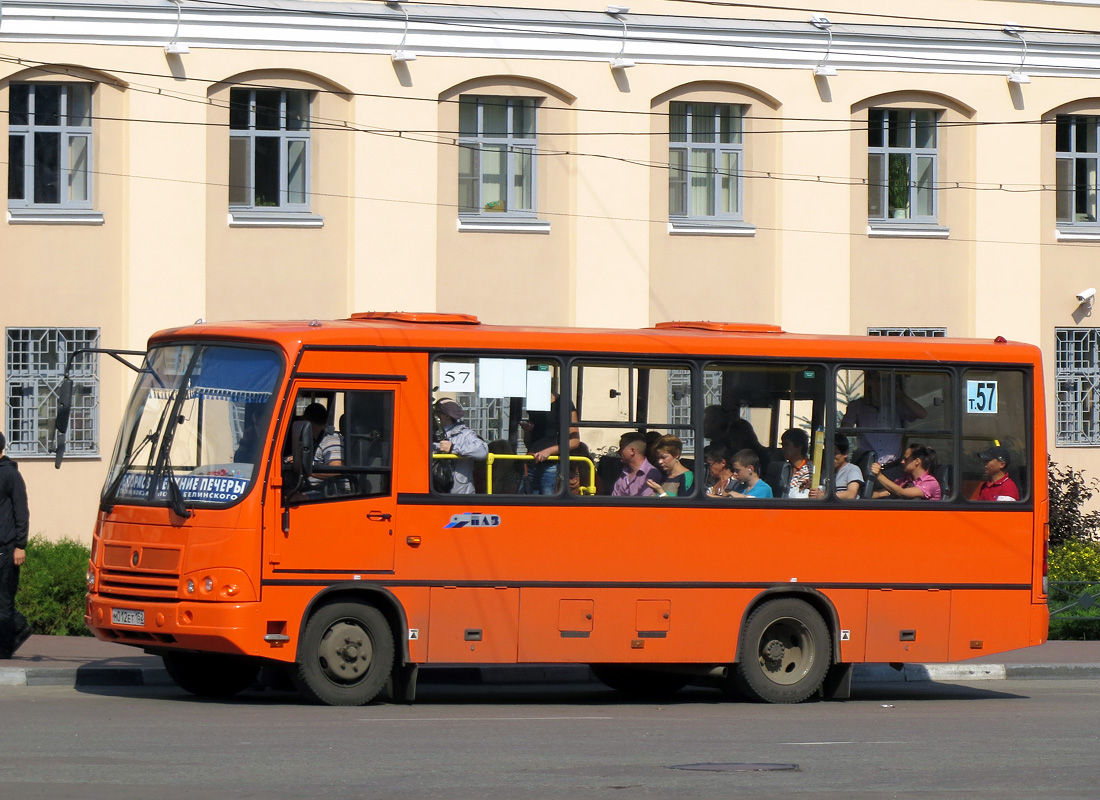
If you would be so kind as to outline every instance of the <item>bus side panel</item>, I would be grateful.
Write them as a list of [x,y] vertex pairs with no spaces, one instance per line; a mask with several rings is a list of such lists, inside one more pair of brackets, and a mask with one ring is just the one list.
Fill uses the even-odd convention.
[[400,653],[402,637],[408,638],[409,660],[415,664],[428,661],[430,591],[429,587],[392,587],[391,591],[403,608],[407,619],[408,630],[394,630],[395,643]]
[[837,614],[839,629],[831,633],[839,640],[840,650],[839,661],[846,663],[857,663],[865,661],[867,642],[867,599],[868,591],[864,589],[851,589],[849,590],[829,590],[826,594],[834,606]]
[[510,588],[461,588],[452,586],[430,588],[428,660],[433,663],[516,663],[518,650],[520,589]]
[[911,590],[881,589],[868,591],[868,624],[866,660],[870,662],[943,662],[947,660],[952,591],[935,589]]
[[954,590],[952,599],[950,647],[947,660],[956,661],[979,657],[987,653],[996,653],[1028,646],[1031,642],[1031,590],[1011,591],[971,590]]
[[727,589],[639,589],[587,588],[569,589],[533,587],[522,589],[519,654],[520,662],[659,663],[729,663],[735,660],[739,622],[742,609],[757,593],[753,590]]

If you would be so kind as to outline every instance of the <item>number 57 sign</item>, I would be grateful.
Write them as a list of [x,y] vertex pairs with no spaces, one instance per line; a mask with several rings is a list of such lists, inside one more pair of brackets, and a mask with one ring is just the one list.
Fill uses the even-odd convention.
[[984,413],[991,414],[997,413],[998,399],[997,381],[972,381],[967,381],[966,407],[967,413],[976,414]]

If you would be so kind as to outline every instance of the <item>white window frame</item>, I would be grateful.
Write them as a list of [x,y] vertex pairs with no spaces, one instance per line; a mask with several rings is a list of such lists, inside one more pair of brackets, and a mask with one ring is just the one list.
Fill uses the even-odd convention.
[[[94,195],[93,170],[94,143],[93,138],[93,120],[94,84],[80,82],[14,82],[8,86],[9,109],[8,116],[8,158],[9,162],[8,209],[59,209],[80,210],[91,209]],[[35,176],[43,170],[38,150],[38,136],[58,136],[57,200],[39,200],[35,194]],[[46,124],[36,108],[39,93],[45,88],[60,89],[57,124]],[[16,157],[12,149],[17,139],[23,139],[23,179],[18,198],[11,197],[15,188],[15,175],[10,164]],[[76,89],[86,93],[86,124],[77,124],[69,119]],[[13,92],[27,90],[27,105],[26,114],[12,112]],[[75,165],[71,163],[74,147],[81,139],[86,143],[81,164]],[[82,185],[84,198],[73,199],[73,189]]]
[[[8,454],[17,457],[50,456],[55,443],[49,440],[57,410],[57,394],[70,353],[78,348],[99,348],[100,334],[99,328],[63,327],[7,327],[6,332],[5,385],[5,428]],[[75,360],[70,376],[73,381],[73,403],[66,443],[67,456],[99,456],[98,401],[98,354],[90,353]]]
[[1100,328],[1055,328],[1056,445],[1060,447],[1100,446]]
[[[868,222],[908,225],[937,223],[939,210],[938,181],[939,111],[930,109],[871,108],[868,115]],[[929,175],[925,182],[919,175],[914,180],[914,165],[925,159],[930,159]],[[898,180],[899,176],[891,177],[891,165],[895,163],[906,164],[906,180]],[[918,146],[919,134],[925,130],[931,131],[931,145]],[[919,211],[922,194],[927,191],[931,210],[925,214]],[[907,134],[891,140],[891,129]],[[903,207],[896,203],[902,198],[907,204]],[[876,170],[875,161],[879,160],[882,166]],[[931,116],[931,125],[924,120]]]
[[[1055,122],[1056,134],[1056,219],[1058,228],[1100,229],[1100,205],[1098,201],[1097,173],[1100,168],[1100,115],[1058,115]],[[1079,136],[1081,125],[1092,126],[1092,141],[1091,146]],[[1082,168],[1087,172],[1083,181],[1078,177]]]
[[[312,196],[312,180],[311,93],[305,90],[238,87],[230,89],[229,212],[258,212],[277,215],[309,213]],[[263,202],[257,202],[257,140],[274,139],[278,141],[278,188],[273,202],[264,196]],[[257,93],[279,93],[278,128],[262,129],[257,127]],[[301,148],[301,187],[291,196],[291,150]],[[300,106],[305,111],[304,120],[288,113],[288,97],[296,94],[301,101]],[[247,119],[243,121],[235,119],[235,111],[247,104]],[[242,186],[234,173],[247,170],[246,182]],[[296,120],[302,127],[294,127],[288,124]]]
[[[458,199],[460,219],[498,220],[504,222],[536,219],[538,203],[538,171],[537,166],[538,114],[539,102],[537,98],[472,95],[464,95],[459,98],[459,186]],[[486,200],[483,151],[503,147],[504,160],[504,209],[497,209],[498,200]],[[485,117],[486,105],[506,105],[506,129],[503,136],[494,136],[486,132]],[[517,170],[523,159],[529,163],[528,176],[529,185],[521,192],[517,190]],[[517,111],[521,107],[531,116],[530,135],[517,128]],[[473,104],[476,113],[473,128],[464,123],[464,109]],[[476,204],[464,201],[464,194],[476,199]],[[463,161],[472,159],[469,169],[464,170]],[[522,200],[523,193],[531,199],[525,206]]]
[[[688,102],[676,101],[669,105],[669,223],[722,224],[744,220],[744,136],[743,125],[745,106],[737,104]],[[707,208],[699,209],[694,199],[692,182],[707,183]],[[733,210],[722,210],[725,198],[731,195],[722,187],[725,181],[733,181]],[[729,111],[730,129],[726,137],[729,141],[723,141],[722,122],[723,111]],[[709,159],[710,168],[697,170],[692,164],[695,158]],[[734,159],[737,164],[733,171],[721,169],[722,160],[727,157]],[[684,131],[674,131],[673,120],[679,116],[684,119]],[[698,120],[700,131],[695,128]]]

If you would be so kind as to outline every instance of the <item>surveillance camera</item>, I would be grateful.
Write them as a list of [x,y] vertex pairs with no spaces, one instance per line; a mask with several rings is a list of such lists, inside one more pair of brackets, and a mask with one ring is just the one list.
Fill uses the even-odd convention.
[[1087,288],[1076,295],[1076,298],[1079,303],[1092,302],[1096,294],[1096,288]]

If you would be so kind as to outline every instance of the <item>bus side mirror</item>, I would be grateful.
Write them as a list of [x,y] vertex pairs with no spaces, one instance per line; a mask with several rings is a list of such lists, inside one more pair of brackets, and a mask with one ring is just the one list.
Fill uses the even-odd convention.
[[60,469],[66,447],[66,436],[72,405],[73,382],[70,377],[65,377],[59,386],[56,417],[55,418],[55,469]]

